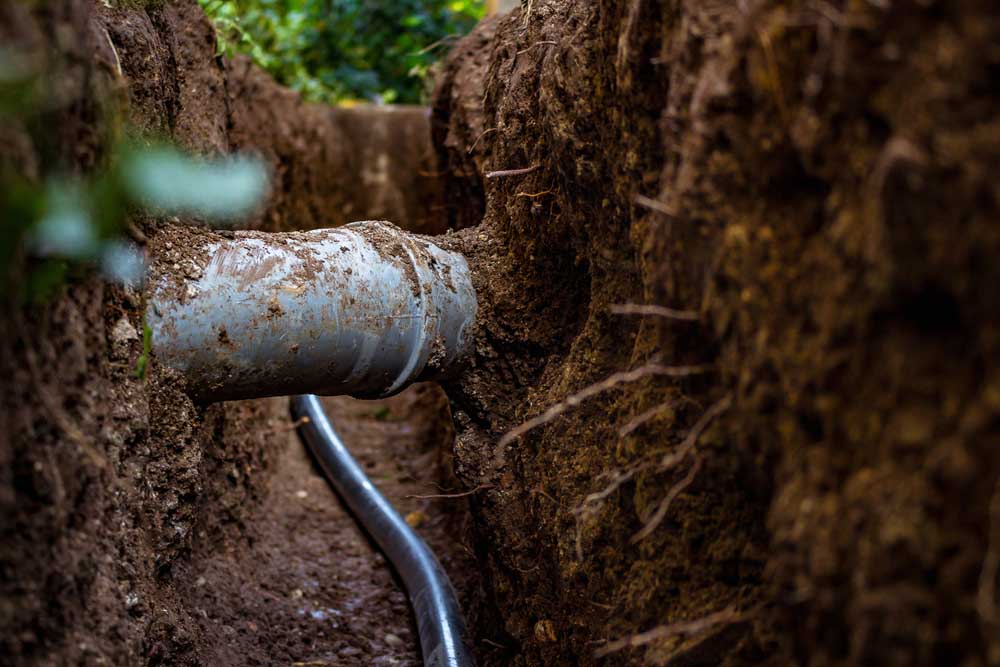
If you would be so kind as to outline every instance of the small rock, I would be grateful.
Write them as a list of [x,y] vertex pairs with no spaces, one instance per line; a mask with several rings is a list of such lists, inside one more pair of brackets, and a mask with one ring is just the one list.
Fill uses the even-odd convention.
[[112,355],[116,360],[122,360],[127,358],[129,353],[130,343],[140,340],[136,330],[127,318],[123,316],[114,326],[110,334],[111,341]]
[[539,620],[534,627],[534,633],[536,640],[542,643],[554,643],[557,639],[554,623],[550,620]]
[[300,499],[304,499],[308,497],[308,492],[304,490],[299,490],[295,492],[295,497]]
[[290,592],[289,597],[293,599],[298,599],[303,597],[303,591],[300,589],[295,589]]
[[384,637],[384,642],[388,645],[392,647],[399,647],[404,644],[403,640],[398,636],[392,633],[387,633]]
[[405,521],[411,528],[417,528],[428,520],[428,516],[424,513],[418,510],[406,514]]
[[202,587],[207,583],[205,577],[201,576],[200,576],[196,579],[195,583],[195,587]]

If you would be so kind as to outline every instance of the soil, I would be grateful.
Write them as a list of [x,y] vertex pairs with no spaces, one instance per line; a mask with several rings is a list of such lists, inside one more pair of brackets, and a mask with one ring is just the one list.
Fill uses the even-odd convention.
[[[339,545],[356,561],[367,587],[383,596],[372,603],[380,614],[368,629],[374,645],[358,644],[365,624],[346,626],[339,638],[315,637],[329,647],[348,639],[365,650],[353,659],[363,665],[379,650],[389,665],[415,656],[411,623],[385,564],[375,562],[375,553],[331,503],[330,513],[315,502],[324,491],[317,477],[293,455],[285,400],[198,405],[185,395],[183,382],[152,359],[143,377],[137,371],[142,352],[144,294],[107,284],[83,270],[51,298],[38,304],[19,301],[17,281],[4,296],[0,332],[0,533],[0,663],[14,665],[211,664],[227,631],[211,623],[245,600],[230,580],[227,594],[214,579],[218,607],[205,600],[197,577],[211,578],[213,566],[233,573],[255,570],[243,556],[266,544],[307,549],[307,544],[276,538],[277,512],[295,509],[302,521],[312,521],[329,541],[308,543],[320,562],[337,563]],[[338,171],[303,148],[343,149],[332,129],[318,141],[309,124],[319,117],[318,133],[338,126],[335,114],[286,94],[268,103],[268,92],[281,89],[254,69],[217,59],[213,30],[193,0],[112,7],[85,0],[61,0],[45,3],[0,2],[0,30],[5,46],[21,49],[59,97],[31,122],[3,126],[0,165],[32,178],[55,171],[83,174],[101,167],[122,120],[148,138],[168,138],[195,152],[212,155],[249,147],[262,154],[281,179],[262,211],[243,225],[255,229],[292,229],[340,224],[346,214],[337,206],[353,201],[360,216],[369,207],[426,231],[438,231],[428,197],[405,185],[406,198],[378,194],[379,184],[368,184],[365,199],[350,199],[355,183],[335,180]],[[373,422],[364,432],[393,436],[390,446],[404,461],[421,460],[423,476],[391,488],[419,494],[446,464],[416,456],[447,444],[450,437],[439,394],[426,389],[388,403],[390,419],[384,424],[345,409],[342,419]],[[400,500],[428,535],[461,588],[464,581],[458,539],[443,535],[462,528],[461,500]],[[403,112],[388,167],[403,174],[417,171],[430,153],[428,113]],[[228,653],[229,665],[272,658],[261,649],[309,654],[297,635],[302,619],[293,613],[283,627],[259,607],[261,633],[273,631],[276,644],[244,644],[247,654]],[[166,248],[161,231],[198,220],[153,221],[136,216],[131,235],[155,253]],[[311,488],[316,512],[281,504],[283,485]],[[292,551],[272,553],[274,581],[294,579],[279,563],[298,564]],[[195,246],[173,236],[175,260],[190,260]],[[349,602],[326,576],[330,605]],[[21,276],[34,270],[31,258],[18,257]],[[282,125],[267,122],[272,111],[289,119]],[[365,109],[354,110],[355,123],[364,123]],[[252,80],[261,88],[248,97]],[[372,434],[365,447],[381,442]],[[326,518],[338,528],[324,530]]]
[[[998,545],[997,326],[997,185],[986,177],[998,156],[996,72],[1000,16],[990,3],[669,3],[535,1],[465,40],[453,54],[444,82],[487,68],[459,94],[445,86],[436,102],[436,128],[447,126],[447,164],[473,153],[485,192],[485,222],[466,236],[484,312],[477,366],[449,391],[456,402],[456,468],[466,486],[493,484],[473,502],[479,549],[489,554],[483,574],[518,650],[511,664],[637,664],[983,665],[998,663],[995,562]],[[678,380],[627,371],[651,365],[710,365],[711,372]],[[508,443],[505,432],[548,411],[552,417]],[[660,308],[645,315],[616,314],[613,307],[629,303]],[[482,174],[537,166],[532,172],[491,179]],[[458,168],[449,187],[460,190],[471,178]],[[482,100],[481,112],[464,109],[460,100]],[[474,217],[481,203],[462,202]],[[666,309],[698,313],[695,321]]]
[[482,105],[482,93],[489,60],[491,43],[495,36],[498,18],[492,17],[482,21],[471,34],[462,38],[451,50],[438,77],[433,96],[432,136],[444,190],[444,203],[449,228],[457,230],[475,226],[482,222],[485,206],[482,172],[484,149],[480,147],[482,138],[497,129],[484,127],[484,115]]
[[271,168],[272,190],[269,208],[260,214],[257,226],[270,231],[287,231],[337,226],[358,220],[387,219],[407,229],[432,234],[443,233],[449,226],[442,209],[441,188],[430,140],[430,114],[426,108],[362,106],[338,109],[303,102],[295,93],[281,87],[244,57],[226,63],[231,114],[230,142],[233,149],[260,156]]
[[[185,606],[195,611],[199,635],[209,640],[196,649],[196,664],[227,665],[421,665],[414,619],[408,601],[384,560],[328,486],[295,433],[282,426],[289,440],[279,458],[267,497],[244,528],[245,542],[199,553],[176,577]],[[374,402],[334,397],[323,401],[333,424],[375,484],[439,556],[468,609],[478,594],[472,553],[463,548],[461,537],[467,517],[465,497],[415,497],[447,495],[447,451],[453,437],[447,403],[438,386],[419,384],[399,396]]]
[[[468,255],[481,304],[475,358],[468,372],[446,387],[458,436],[450,462],[448,420],[438,392],[425,389],[377,405],[331,401],[341,428],[440,552],[462,591],[483,665],[1000,665],[1000,274],[998,90],[1000,15],[995,2],[688,2],[532,0],[460,41],[445,64],[433,106],[433,147],[421,146],[426,111],[333,111],[304,103],[245,61],[216,58],[213,30],[192,0],[109,7],[84,0],[0,3],[0,38],[32,55],[61,96],[34,121],[0,129],[0,165],[37,178],[54,167],[81,174],[100,167],[121,116],[148,136],[167,136],[200,153],[256,150],[276,176],[269,201],[245,226],[263,231],[304,229],[382,215],[421,231],[459,230],[439,241]],[[284,400],[197,406],[154,357],[145,379],[134,373],[142,348],[142,295],[77,275],[55,299],[31,306],[8,299],[0,323],[0,655],[10,664],[354,664],[415,660],[412,626],[388,573],[328,494],[289,434]],[[438,483],[460,499],[408,499],[453,467],[457,479]],[[349,623],[339,615],[363,592],[372,603]],[[134,221],[155,247],[158,224]]]

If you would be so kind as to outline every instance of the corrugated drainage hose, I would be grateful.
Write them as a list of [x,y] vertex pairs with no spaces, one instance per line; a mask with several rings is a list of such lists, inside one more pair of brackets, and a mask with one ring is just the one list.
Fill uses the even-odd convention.
[[441,565],[422,539],[417,535],[368,478],[342,442],[326,415],[319,398],[313,394],[293,397],[291,406],[293,417],[300,422],[299,434],[320,464],[329,482],[355,515],[359,522],[386,555],[404,583],[416,617],[421,648],[425,667],[472,667],[475,661],[465,644],[466,627],[454,590]]

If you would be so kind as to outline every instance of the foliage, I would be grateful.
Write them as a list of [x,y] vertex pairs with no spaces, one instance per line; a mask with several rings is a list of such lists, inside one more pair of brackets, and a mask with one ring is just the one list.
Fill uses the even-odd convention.
[[390,3],[371,0],[199,0],[218,28],[220,50],[230,56],[236,52],[245,53],[282,83],[302,93],[305,98],[316,101],[333,102],[356,99],[403,103],[418,103],[422,100],[424,80],[448,41],[468,32],[486,11],[482,0],[394,0]]
[[146,321],[144,312],[143,321],[143,336],[142,334],[143,350],[141,356],[138,358],[134,374],[137,379],[144,379],[152,352],[152,330]]
[[124,145],[115,149],[106,169],[86,178],[49,175],[41,185],[8,172],[0,175],[0,213],[3,217],[0,267],[5,281],[15,256],[23,247],[35,260],[35,267],[28,276],[25,293],[31,300],[46,299],[76,268],[87,265],[97,265],[106,279],[123,284],[139,284],[145,269],[140,251],[120,237],[130,211],[139,210],[154,214],[195,216],[220,225],[251,212],[258,205],[267,185],[267,175],[261,163],[242,158],[207,161],[188,157],[167,146],[151,147]]
[[[210,161],[195,160],[166,145],[146,145],[118,141],[110,149],[104,168],[84,177],[61,168],[59,161],[39,160],[38,174],[29,177],[12,165],[0,163],[0,286],[6,291],[14,272],[22,268],[18,256],[30,258],[30,269],[18,279],[23,297],[31,301],[45,300],[69,278],[96,265],[107,279],[124,284],[140,283],[145,267],[139,250],[121,238],[128,214],[137,209],[154,214],[197,216],[211,222],[224,222],[248,214],[258,203],[267,186],[267,174],[260,163],[240,158]],[[56,103],[44,70],[33,69],[22,54],[0,48],[0,124],[24,128],[33,146],[44,143],[45,122],[42,111]]]

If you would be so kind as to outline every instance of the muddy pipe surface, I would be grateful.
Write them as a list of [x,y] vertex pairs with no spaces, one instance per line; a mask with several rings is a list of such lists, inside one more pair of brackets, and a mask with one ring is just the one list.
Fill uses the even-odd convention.
[[404,584],[416,617],[419,638],[425,667],[473,667],[474,660],[466,644],[466,626],[453,588],[441,565],[428,547],[377,489],[351,455],[331,424],[318,397],[313,394],[293,397],[291,408],[293,417],[299,424],[299,434],[318,461],[329,482],[355,515],[361,525],[384,553]]
[[465,357],[471,346],[477,301],[463,255],[443,250],[427,240],[384,222],[358,222],[341,228],[289,233],[231,232],[200,232],[189,240],[182,256],[154,257],[147,322],[152,330],[152,347],[159,361],[184,375],[190,395],[205,402],[307,393],[325,395],[384,396],[396,393],[412,382],[446,375]]

